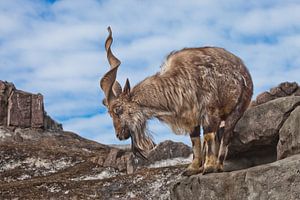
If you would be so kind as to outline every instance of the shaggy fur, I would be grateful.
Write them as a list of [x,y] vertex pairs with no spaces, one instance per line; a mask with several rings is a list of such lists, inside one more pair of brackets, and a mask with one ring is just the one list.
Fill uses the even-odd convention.
[[[146,131],[146,121],[154,117],[169,125],[176,134],[190,134],[194,131],[195,127],[202,126],[204,129],[204,134],[218,131],[221,121],[225,122],[224,136],[222,142],[222,151],[225,152],[228,145],[233,127],[246,109],[251,99],[253,88],[251,77],[242,60],[224,49],[215,47],[204,47],[200,48],[187,48],[171,53],[161,67],[161,71],[154,75],[147,78],[135,86],[131,90],[128,81],[122,93],[111,100],[107,106],[112,117],[117,135],[120,139],[126,139],[130,136],[132,140],[134,151],[141,153],[144,157],[148,151],[154,147],[154,144]],[[226,155],[222,155],[221,159],[225,159]],[[115,80],[110,80],[111,86]],[[101,80],[101,86],[105,84]],[[103,91],[108,95],[109,91]],[[106,78],[108,72],[102,79]]]

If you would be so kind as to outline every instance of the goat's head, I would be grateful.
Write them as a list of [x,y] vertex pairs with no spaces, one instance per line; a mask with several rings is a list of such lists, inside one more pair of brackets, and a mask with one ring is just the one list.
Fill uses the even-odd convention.
[[105,99],[103,99],[103,103],[107,108],[109,113],[112,118],[114,127],[115,128],[116,136],[121,140],[125,140],[131,137],[132,147],[133,152],[137,155],[145,158],[148,151],[154,147],[154,144],[150,136],[146,132],[146,119],[139,105],[131,100],[130,86],[128,78],[123,90],[122,89],[119,83],[116,79],[117,71],[121,63],[118,58],[115,57],[111,50],[111,45],[113,40],[112,36],[112,32],[109,26],[108,28],[109,35],[105,43],[105,47],[107,54],[107,58],[109,62],[110,66],[110,70],[103,76],[100,82],[100,85],[105,95]]

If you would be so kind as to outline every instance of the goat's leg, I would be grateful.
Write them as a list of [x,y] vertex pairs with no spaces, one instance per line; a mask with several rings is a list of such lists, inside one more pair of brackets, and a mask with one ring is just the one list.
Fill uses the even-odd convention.
[[222,172],[223,170],[223,164],[226,158],[228,150],[228,146],[233,134],[233,131],[236,124],[243,114],[245,110],[246,110],[249,103],[248,101],[241,101],[240,104],[238,104],[234,111],[230,113],[230,115],[226,118],[225,123],[225,125],[221,142],[218,155],[217,167],[219,172]]
[[217,138],[216,141],[216,150],[218,159],[217,162],[217,171],[219,172],[223,171],[223,162],[221,165],[220,159],[222,156],[220,158],[220,151],[221,153],[220,149],[223,148],[225,151],[223,153],[224,156],[226,153],[226,148],[224,148],[224,138],[223,138],[225,127],[225,121],[222,121],[217,132],[216,137]]
[[204,165],[203,174],[214,172],[218,171],[217,170],[217,160],[219,149],[219,143],[217,135],[218,128],[220,124],[220,120],[217,118],[213,118],[215,119],[211,121],[215,123],[210,123],[210,125],[206,126],[204,126],[204,136],[205,150],[206,152]]
[[190,134],[190,138],[192,143],[193,155],[193,159],[192,163],[191,163],[183,174],[183,175],[188,176],[195,174],[201,173],[203,169],[201,166],[202,164],[201,144],[200,133],[200,126],[198,126],[194,128],[194,129]]
[[222,172],[224,170],[223,168],[223,164],[226,158],[228,150],[228,146],[231,138],[232,138],[233,130],[239,118],[235,113],[234,111],[226,120],[225,122],[225,126],[223,129],[223,134],[220,145],[218,156],[217,166],[217,170],[218,172]]
[[217,171],[217,163],[216,140],[216,132],[211,132],[204,134],[205,146],[205,151],[206,151],[204,167],[203,174],[209,173]]

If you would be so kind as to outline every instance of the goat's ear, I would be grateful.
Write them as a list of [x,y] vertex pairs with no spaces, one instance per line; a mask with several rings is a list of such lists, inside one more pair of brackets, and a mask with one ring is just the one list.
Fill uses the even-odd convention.
[[127,78],[123,91],[123,93],[128,94],[130,93],[130,86],[129,79]]

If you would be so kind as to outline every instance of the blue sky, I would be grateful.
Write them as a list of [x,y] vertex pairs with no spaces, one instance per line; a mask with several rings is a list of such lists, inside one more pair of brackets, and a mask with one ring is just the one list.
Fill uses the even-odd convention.
[[[296,81],[300,84],[300,1],[253,0],[248,2],[240,0],[203,0],[179,1],[167,0],[163,1],[117,0],[106,1],[84,0],[47,1],[29,0],[1,0],[0,5],[0,79],[12,82],[20,89],[44,95],[46,110],[51,116],[64,125],[64,129],[76,132],[83,136],[105,144],[120,143],[115,136],[111,120],[101,102],[103,94],[99,87],[99,80],[108,68],[104,48],[104,44],[107,34],[107,26],[111,26],[114,33],[114,39],[113,50],[122,62],[118,75],[118,80],[123,84],[128,76],[133,85],[158,71],[161,63],[170,51],[180,49],[184,47],[195,47],[208,45],[223,47],[242,58],[249,69],[254,81],[255,93],[254,97],[259,93],[284,81]],[[189,138],[185,136],[174,136],[166,125],[161,124],[156,121],[152,121],[149,126],[156,142],[168,139],[189,143]]]

